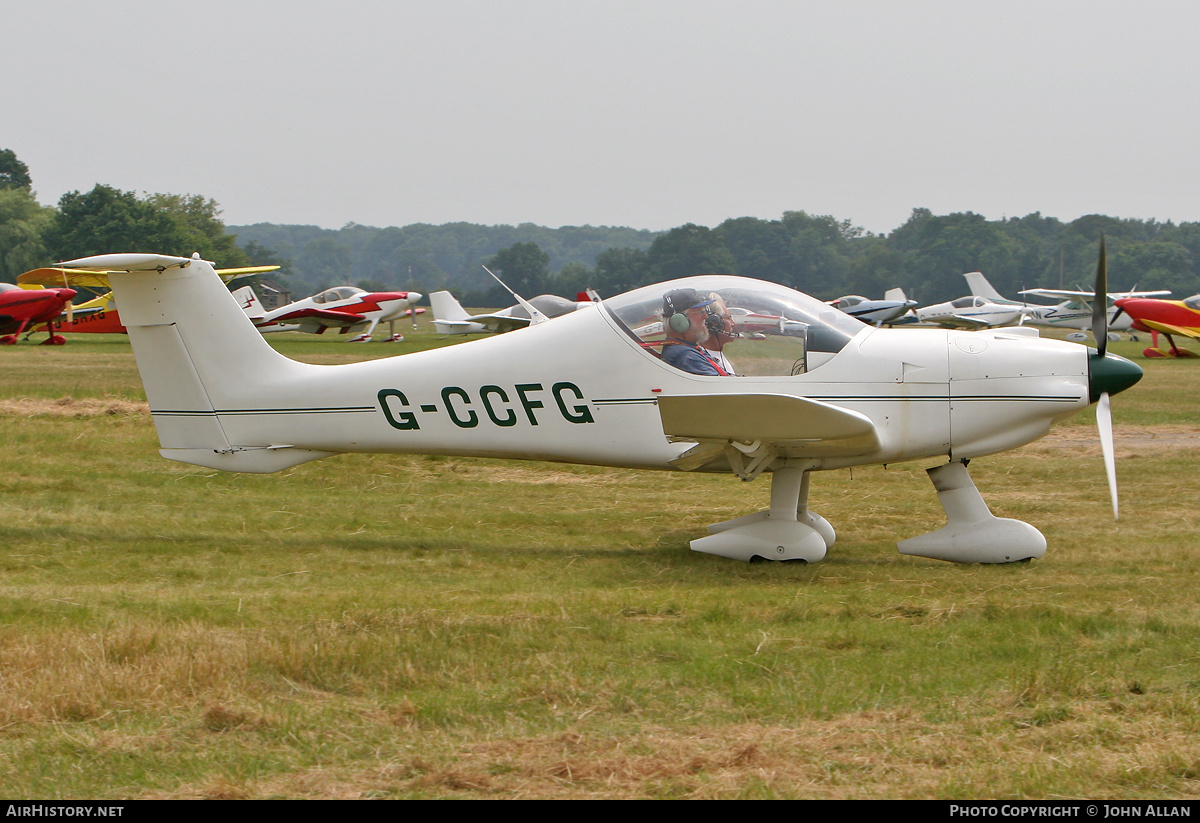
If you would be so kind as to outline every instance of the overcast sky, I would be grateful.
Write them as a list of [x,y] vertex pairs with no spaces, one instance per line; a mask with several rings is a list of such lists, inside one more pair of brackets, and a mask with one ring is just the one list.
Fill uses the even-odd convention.
[[992,219],[1038,212],[1068,220],[1087,213],[1200,222],[1200,3],[1178,0],[1123,2],[872,0],[766,2],[759,0],[554,0],[390,0],[189,2],[0,0],[0,148],[11,148],[29,166],[40,202],[54,205],[63,193],[104,183],[125,190],[205,195],[220,203],[226,223],[301,223],[336,228],[350,222],[378,226],[452,222],[622,225],[659,230],[690,222],[712,226],[731,216],[777,218],[787,209],[834,215],[876,232],[890,232],[918,206],[942,213],[971,210]]

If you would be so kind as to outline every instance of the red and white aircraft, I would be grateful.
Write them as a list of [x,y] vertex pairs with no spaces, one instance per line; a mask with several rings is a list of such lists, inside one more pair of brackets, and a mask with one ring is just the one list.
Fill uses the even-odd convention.
[[66,339],[55,332],[55,324],[78,292],[70,288],[27,289],[6,283],[0,283],[0,332],[5,334],[0,339],[0,344],[11,345],[16,343],[20,334],[43,323],[48,336],[42,345],[62,345]]
[[[242,287],[232,293],[260,332],[293,331],[322,334],[329,328],[338,328],[340,334],[358,332],[349,342],[369,342],[376,326],[382,321],[392,323],[403,316],[424,312],[413,305],[424,296],[416,291],[392,292],[369,292],[353,286],[337,286],[271,311],[265,311],[251,287]],[[403,340],[403,336],[394,332],[392,325],[392,332],[384,342]]]

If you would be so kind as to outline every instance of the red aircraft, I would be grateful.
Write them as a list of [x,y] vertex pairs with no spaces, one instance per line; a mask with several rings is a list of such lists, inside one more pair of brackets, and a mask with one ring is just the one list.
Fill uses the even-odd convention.
[[[70,308],[66,316],[59,318],[58,331],[74,333],[126,333],[126,329],[121,320],[111,293],[107,273],[101,272],[83,272],[52,267],[32,270],[18,276],[17,282],[27,289],[42,289],[41,284],[58,281],[67,286],[75,286],[103,293],[93,299]],[[219,275],[228,280],[239,276],[276,271],[280,266],[259,266],[217,270]],[[70,288],[57,288],[48,291],[70,292],[73,297],[77,292]],[[64,342],[60,335],[56,344]]]
[[8,283],[0,283],[0,333],[4,334],[0,339],[0,344],[11,345],[16,343],[20,334],[26,331],[35,329],[37,325],[44,323],[48,337],[41,345],[61,345],[66,341],[63,336],[55,333],[55,324],[77,292],[70,288],[26,289]]
[[[1197,353],[1177,347],[1172,335],[1180,335],[1200,340],[1200,294],[1181,300],[1172,300],[1141,298],[1122,298],[1114,301],[1115,305],[1131,317],[1133,329],[1152,333],[1152,346],[1144,350],[1143,355],[1149,358],[1174,357],[1196,357]],[[1171,347],[1167,351],[1158,347],[1159,332],[1166,336]]]

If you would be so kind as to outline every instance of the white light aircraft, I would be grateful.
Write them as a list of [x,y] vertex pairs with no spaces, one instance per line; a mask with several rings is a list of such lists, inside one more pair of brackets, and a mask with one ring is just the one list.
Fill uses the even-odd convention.
[[[858,295],[846,295],[829,302],[830,305],[862,321],[878,327],[893,323],[908,313],[913,308],[917,306],[917,301],[908,299],[899,289],[889,290],[884,300],[871,300]],[[898,292],[899,296],[893,296]]]
[[[1091,329],[1095,292],[1074,290],[1036,289],[1024,290],[1020,293],[1060,300],[1054,305],[1034,304],[1003,298],[981,272],[964,273],[972,294],[996,304],[1020,307],[1028,324],[1050,328],[1075,329],[1085,331]],[[1118,339],[1116,332],[1131,329],[1131,319],[1115,306],[1109,306],[1108,311],[1108,326],[1110,330],[1110,340]],[[1109,301],[1132,297],[1156,297],[1170,295],[1170,291],[1159,291],[1125,293],[1109,293]]]
[[[327,289],[317,294],[270,311],[264,309],[252,289],[247,286],[232,292],[256,328],[263,333],[282,331],[298,331],[322,335],[329,328],[339,329],[340,334],[353,333],[357,335],[346,342],[368,342],[379,322],[393,323],[411,311],[416,312],[415,304],[423,297],[419,292],[369,292],[354,286],[340,286]],[[390,335],[384,342],[404,339],[395,332],[393,325]]]
[[[1006,333],[874,328],[781,285],[730,276],[701,276],[634,290],[516,332],[391,358],[335,366],[302,364],[276,353],[254,329],[208,262],[198,259],[127,253],[80,259],[62,265],[80,269],[103,268],[111,273],[165,458],[237,472],[272,472],[340,453],[414,453],[529,459],[633,468],[731,473],[747,481],[769,472],[772,477],[770,509],[709,526],[711,535],[692,541],[692,549],[742,560],[818,561],[837,538],[831,524],[808,508],[810,472],[868,465],[924,460],[949,522],[941,529],[899,543],[901,553],[964,563],[1003,563],[1042,557],[1046,538],[1027,522],[993,517],[968,474],[967,461],[1023,445],[1046,435],[1052,424],[1095,403],[1115,513],[1117,504],[1108,397],[1140,380],[1139,366],[1104,351],[1103,314],[1098,317],[1100,349]],[[638,330],[657,322],[668,339],[703,341],[712,307],[720,303],[758,319],[751,334],[725,347],[740,376],[706,376],[678,370]],[[1103,245],[1097,291],[1105,291]],[[681,289],[702,300],[686,303]]]
[[[449,335],[494,332],[501,333],[527,327],[531,322],[531,313],[519,303],[493,313],[470,315],[448,291],[438,291],[430,294],[431,308],[434,315],[434,325],[439,333]],[[583,303],[548,294],[535,297],[527,302],[547,318],[556,317],[576,310]]]
[[1021,307],[997,303],[983,297],[975,296],[967,296],[951,301],[914,309],[918,322],[940,326],[946,328],[974,330],[1019,324],[1023,316]]

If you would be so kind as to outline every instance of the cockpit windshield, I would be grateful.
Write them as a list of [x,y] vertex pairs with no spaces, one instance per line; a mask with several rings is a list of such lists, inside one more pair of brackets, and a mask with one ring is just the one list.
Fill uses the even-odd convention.
[[313,297],[314,302],[320,304],[353,298],[354,296],[365,293],[363,289],[357,287],[345,286],[331,288]]
[[725,374],[750,376],[803,374],[825,363],[855,335],[867,327],[864,323],[814,298],[777,284],[727,275],[704,275],[645,287],[605,300],[604,305],[642,347],[674,366],[698,374]]

